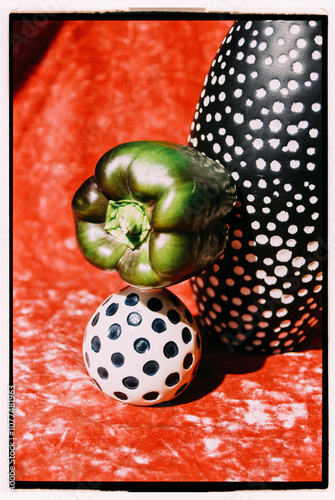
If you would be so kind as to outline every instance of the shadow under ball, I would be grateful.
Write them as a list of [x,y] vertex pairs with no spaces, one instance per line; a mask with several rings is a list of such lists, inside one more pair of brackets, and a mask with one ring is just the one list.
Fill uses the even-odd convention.
[[326,257],[326,248],[322,233],[322,200],[324,167],[323,162],[327,155],[322,149],[322,56],[323,20],[285,20],[236,21],[218,51],[207,76],[196,110],[189,140],[190,145],[221,163],[230,171],[237,185],[238,202],[225,220],[229,226],[229,243],[223,259],[218,260],[213,266],[191,281],[196,298],[203,330],[220,338],[230,351],[241,350],[271,354],[295,350],[320,323],[322,312],[322,264]]

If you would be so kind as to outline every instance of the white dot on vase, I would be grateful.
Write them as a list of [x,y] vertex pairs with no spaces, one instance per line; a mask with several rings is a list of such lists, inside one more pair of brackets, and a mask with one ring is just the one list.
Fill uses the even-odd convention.
[[262,120],[258,119],[254,119],[250,121],[249,126],[254,130],[258,130],[262,128],[263,127],[263,123]]
[[293,63],[292,68],[294,72],[299,74],[303,72],[303,65],[299,62],[297,61]]
[[273,259],[272,259],[268,257],[266,258],[265,258],[263,262],[264,262],[264,264],[269,266],[273,264]]
[[287,272],[288,272],[288,268],[286,266],[278,265],[280,266],[276,266],[274,270],[275,275],[279,277],[283,277],[286,276]]
[[267,225],[267,229],[271,231],[272,231],[276,229],[276,224],[272,223],[274,222],[269,222]]
[[309,132],[309,134],[311,138],[315,138],[317,137],[319,133],[317,129],[316,128],[312,128]]
[[280,236],[276,235],[270,238],[270,242],[271,246],[276,247],[281,246],[281,245],[283,242],[282,238]]
[[286,55],[285,54],[281,54],[278,58],[278,62],[281,64],[285,64],[286,63],[288,59]]
[[313,231],[314,233],[315,227],[313,226],[305,226],[304,228],[304,232],[307,234],[311,234]]
[[242,96],[242,91],[241,89],[237,89],[234,91],[234,95],[237,99],[238,98]]
[[257,261],[257,256],[251,253],[245,255],[245,259],[249,262],[252,263]]
[[269,139],[269,143],[272,148],[275,149],[280,145],[280,139]]
[[264,279],[267,275],[267,273],[263,270],[257,270],[256,273],[256,277],[259,279]]
[[232,300],[232,303],[239,306],[242,305],[242,300],[240,298],[236,297],[235,296]]
[[291,135],[296,135],[294,134],[298,133],[298,127],[295,125],[289,125],[287,128],[287,132]]
[[283,112],[285,106],[284,105],[281,101],[277,101],[273,104],[272,108],[275,113],[279,114]]
[[267,186],[267,184],[265,180],[264,179],[260,179],[258,183],[258,186],[261,188],[266,188]]
[[270,36],[273,34],[274,30],[274,28],[272,27],[267,27],[264,32],[265,32],[265,35]]
[[313,278],[314,277],[310,274],[307,274],[305,275],[301,278],[302,282],[306,283],[310,282]]
[[318,45],[322,45],[323,41],[323,40],[321,35],[317,35],[314,39],[315,43]]
[[300,161],[298,160],[291,160],[290,163],[290,167],[294,169],[298,168],[300,165]]
[[309,252],[314,252],[318,249],[319,245],[320,244],[316,241],[313,241],[309,243],[308,242],[307,249]]
[[276,315],[277,317],[281,317],[285,316],[288,312],[289,311],[285,308],[280,308],[282,309],[277,310]]
[[278,279],[274,276],[267,276],[264,278],[264,282],[265,281],[267,285],[272,285],[276,284],[277,280]]
[[276,119],[270,122],[269,127],[271,131],[276,133],[277,132],[282,128],[282,124],[280,120]]
[[277,216],[276,216],[279,221],[284,222],[288,220],[289,219],[289,215],[288,212],[284,211],[282,211],[278,213]]
[[258,98],[262,98],[266,96],[266,90],[263,88],[259,89],[256,92],[257,99]]
[[251,226],[254,230],[258,230],[260,227],[260,223],[258,221],[254,221],[251,225]]
[[299,25],[295,24],[293,24],[290,28],[291,35],[292,34],[298,34],[300,32],[300,28]]
[[265,62],[266,65],[271,65],[273,62],[273,58],[270,56],[266,58],[264,62]]
[[304,107],[302,103],[300,102],[294,102],[291,107],[292,112],[299,113],[301,113],[303,111]]
[[269,295],[273,298],[280,299],[283,294],[282,290],[281,290],[277,288],[278,289],[274,289],[270,290]]
[[256,138],[253,142],[253,144],[254,148],[258,150],[262,148],[263,146],[263,140],[260,138]]
[[298,229],[299,228],[295,225],[290,225],[288,229],[288,231],[290,234],[294,234],[297,233]]
[[276,79],[272,79],[269,83],[269,86],[271,90],[275,90],[274,91],[279,89],[281,84],[280,80]]
[[286,242],[287,246],[292,247],[294,247],[297,243],[298,242],[294,239],[288,239]]
[[263,294],[265,291],[266,290],[264,286],[262,285],[257,285],[255,286],[254,286],[252,290],[255,292],[253,293],[259,294]]
[[244,118],[243,114],[239,113],[237,113],[234,115],[234,119],[235,123],[240,124],[242,124],[244,122]]
[[276,257],[279,262],[287,262],[291,259],[292,255],[292,251],[287,249],[282,249],[277,252]]
[[262,316],[267,319],[272,317],[273,314],[271,310],[266,310],[262,312]]
[[213,146],[213,150],[215,153],[219,153],[221,150],[221,146],[217,143],[216,142]]
[[318,103],[314,103],[311,107],[311,109],[315,112],[319,112],[321,109],[321,105]]
[[303,266],[304,265],[306,261],[304,257],[300,256],[299,257],[295,257],[292,261],[292,266],[295,267],[299,268]]
[[262,44],[261,42],[258,48],[261,52],[262,51],[266,50],[267,46],[267,43],[266,42],[262,42]]
[[246,79],[246,76],[243,74],[238,74],[237,77],[238,82],[240,83],[244,83]]
[[266,244],[269,240],[267,236],[263,234],[260,234],[256,236],[256,242],[260,244]]
[[246,209],[249,214],[252,214],[256,212],[255,206],[254,208],[252,205],[248,205],[247,204]]
[[296,152],[299,148],[299,144],[298,142],[294,140],[290,140],[284,148],[283,146],[282,150],[285,152],[287,151],[292,152]]
[[266,167],[266,163],[264,159],[262,158],[258,158],[256,161],[256,165],[258,169],[262,170]]
[[224,101],[226,97],[226,96],[225,92],[222,91],[219,95],[219,99],[220,101]]
[[247,57],[246,62],[249,64],[254,64],[256,60],[256,59],[255,55],[251,54]]
[[273,160],[270,164],[270,166],[271,170],[277,172],[281,169],[281,165],[277,160]]
[[271,198],[269,196],[265,196],[263,199],[264,203],[268,204],[271,203]]
[[206,135],[208,141],[212,141],[213,139],[213,134],[212,133],[208,133],[207,136]]
[[322,56],[321,57],[321,52],[317,50],[313,51],[312,55],[312,59],[317,60],[321,58]]

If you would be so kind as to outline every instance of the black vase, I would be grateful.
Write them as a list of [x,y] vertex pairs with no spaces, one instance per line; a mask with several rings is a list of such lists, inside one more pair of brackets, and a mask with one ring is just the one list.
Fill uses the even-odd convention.
[[274,354],[294,350],[320,325],[322,306],[322,264],[326,257],[326,248],[322,231],[322,197],[326,180],[324,163],[327,155],[323,138],[322,104],[326,97],[322,92],[322,41],[324,26],[323,20],[286,19],[282,20],[255,20],[235,22],[216,55],[206,79],[196,110],[189,139],[191,146],[223,164],[231,173],[238,188],[238,202],[225,221],[229,227],[230,241],[223,257],[209,269],[191,281],[197,301],[203,330],[220,338],[230,351],[243,350],[258,353]]

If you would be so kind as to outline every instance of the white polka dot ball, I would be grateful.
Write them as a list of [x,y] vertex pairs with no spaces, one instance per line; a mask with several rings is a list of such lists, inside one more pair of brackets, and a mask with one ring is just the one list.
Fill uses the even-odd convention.
[[86,328],[83,343],[83,355],[87,370],[96,387],[108,396],[118,401],[140,406],[148,406],[172,400],[186,389],[196,373],[201,358],[201,337],[194,318],[183,302],[168,289],[144,290],[131,287],[126,287],[106,299],[95,311]]

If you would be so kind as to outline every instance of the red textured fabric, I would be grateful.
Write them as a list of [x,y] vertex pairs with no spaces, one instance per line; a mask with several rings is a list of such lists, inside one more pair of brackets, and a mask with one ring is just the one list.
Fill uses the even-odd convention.
[[[186,144],[196,104],[211,63],[232,22],[227,21],[92,21],[82,20],[53,24],[44,53],[31,50],[35,35],[15,52],[14,73],[17,84],[14,99],[13,241],[14,327],[13,343],[14,383],[16,387],[16,481],[90,481],[99,482],[166,481],[271,482],[322,481],[322,363],[321,338],[316,335],[300,352],[266,358],[227,352],[224,347],[205,338],[201,366],[191,386],[169,406],[140,408],[117,402],[100,393],[89,380],[82,357],[81,347],[85,326],[97,306],[110,294],[124,286],[118,275],[97,270],[82,257],[76,245],[70,204],[74,192],[85,179],[93,174],[95,165],[101,155],[121,142],[146,139],[162,139]],[[195,315],[197,310],[188,281],[172,288]],[[42,40],[48,39],[48,29],[46,25]]]

